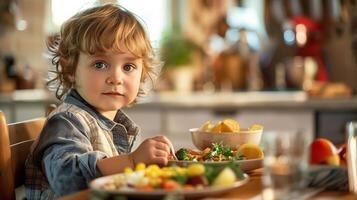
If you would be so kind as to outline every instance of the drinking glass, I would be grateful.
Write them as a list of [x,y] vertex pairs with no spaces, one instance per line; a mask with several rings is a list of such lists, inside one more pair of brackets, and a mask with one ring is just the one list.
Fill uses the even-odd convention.
[[309,146],[312,139],[311,135],[301,131],[278,131],[274,132],[266,132],[263,138],[264,158],[264,172],[262,180],[263,182],[263,199],[266,200],[274,199],[275,200],[290,199],[298,194],[298,192],[306,186],[308,172]]
[[347,133],[347,152],[346,156],[347,160],[348,176],[349,188],[350,192],[357,193],[357,142],[356,138],[357,134],[357,122],[349,122],[346,127]]

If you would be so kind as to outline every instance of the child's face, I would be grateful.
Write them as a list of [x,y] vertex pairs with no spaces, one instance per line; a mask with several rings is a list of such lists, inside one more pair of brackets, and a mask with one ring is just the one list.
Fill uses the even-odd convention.
[[107,112],[111,112],[121,108],[126,105],[130,104],[137,97],[143,68],[142,59],[135,58],[131,53],[124,53],[120,54],[116,53],[108,53],[104,55],[89,55],[81,52],[79,58],[77,68],[75,74],[75,87],[81,96],[89,103],[97,109],[97,111],[103,114]]

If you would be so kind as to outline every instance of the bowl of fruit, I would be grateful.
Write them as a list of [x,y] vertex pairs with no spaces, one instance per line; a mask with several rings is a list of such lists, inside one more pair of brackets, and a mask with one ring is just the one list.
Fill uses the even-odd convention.
[[200,128],[193,128],[188,131],[190,131],[193,144],[200,150],[204,150],[208,147],[212,147],[212,144],[221,144],[225,146],[230,148],[237,149],[242,145],[248,143],[259,145],[261,140],[261,138],[263,131],[263,126],[258,124],[253,124],[247,128],[241,128],[239,124],[236,120],[232,119],[225,119],[222,121],[220,121],[215,124],[209,121],[205,122]]

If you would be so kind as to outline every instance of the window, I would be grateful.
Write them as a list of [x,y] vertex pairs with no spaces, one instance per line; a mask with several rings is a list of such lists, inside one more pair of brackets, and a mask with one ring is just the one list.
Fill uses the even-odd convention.
[[[117,0],[118,4],[137,15],[141,20],[144,27],[147,31],[154,47],[156,48],[159,47],[159,43],[162,36],[162,34],[170,19],[169,11],[170,1],[164,0],[153,0],[143,6],[144,0]],[[52,0],[50,7],[51,13],[49,17],[50,21],[50,25],[46,28],[48,32],[58,32],[63,22],[72,16],[80,10],[86,9],[95,5],[101,1],[95,0]]]
[[75,14],[79,11],[87,8],[92,7],[97,4],[97,0],[52,0],[51,3],[51,13],[52,25],[51,27],[52,31],[59,31],[59,29],[63,22]]
[[152,42],[152,44],[155,48],[159,47],[159,43],[163,32],[167,25],[170,19],[168,14],[169,8],[169,1],[165,0],[152,0],[147,2],[142,0],[118,0],[118,3],[130,11],[134,13],[142,19],[144,23],[143,24],[147,31]]

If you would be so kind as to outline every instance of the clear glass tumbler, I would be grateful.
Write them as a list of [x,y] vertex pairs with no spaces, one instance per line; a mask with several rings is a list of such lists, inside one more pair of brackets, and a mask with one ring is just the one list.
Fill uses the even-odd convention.
[[347,155],[346,153],[347,160],[348,176],[349,188],[350,192],[357,193],[357,142],[356,138],[357,134],[357,122],[349,122],[346,127],[347,133]]
[[263,182],[263,199],[268,200],[272,199],[276,200],[289,199],[306,186],[306,178],[308,174],[309,158],[309,146],[313,137],[305,132],[283,131],[277,131],[275,132],[266,132],[263,141],[264,155],[265,153],[264,162],[264,172],[262,180]]

